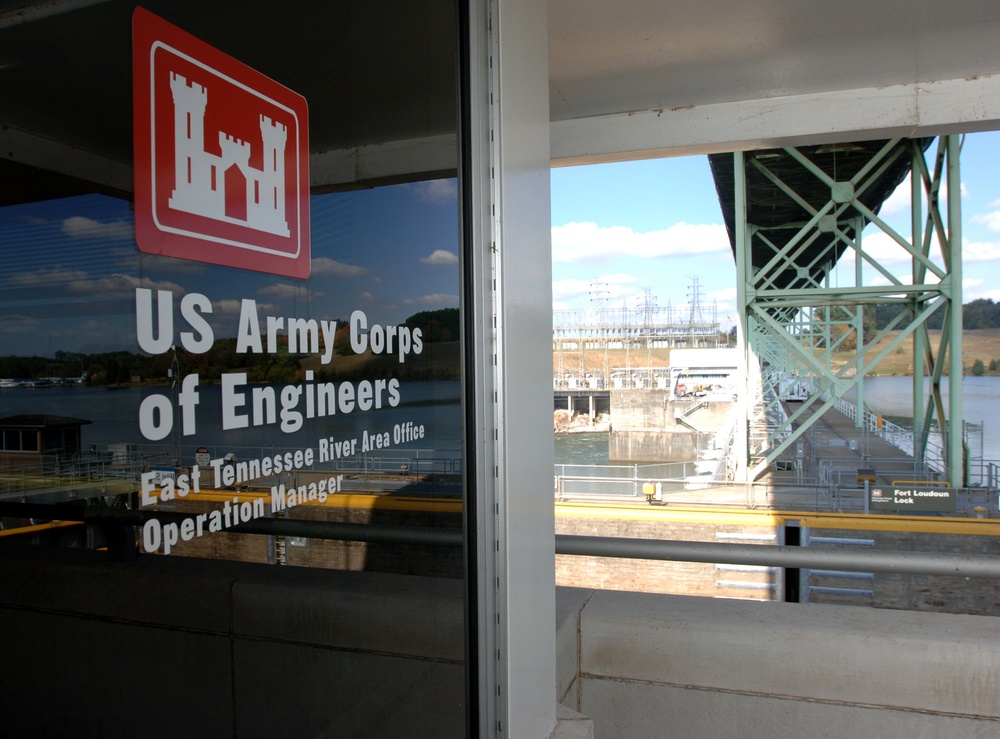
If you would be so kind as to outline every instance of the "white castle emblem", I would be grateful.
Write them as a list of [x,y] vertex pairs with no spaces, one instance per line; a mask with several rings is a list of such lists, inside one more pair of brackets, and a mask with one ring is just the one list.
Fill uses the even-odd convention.
[[287,134],[285,126],[261,114],[259,121],[263,151],[263,169],[250,167],[251,148],[249,143],[222,132],[218,133],[221,156],[205,152],[204,121],[207,98],[206,88],[172,72],[170,82],[174,106],[175,186],[168,204],[173,209],[286,237],[290,235],[285,215],[285,175],[284,156]]

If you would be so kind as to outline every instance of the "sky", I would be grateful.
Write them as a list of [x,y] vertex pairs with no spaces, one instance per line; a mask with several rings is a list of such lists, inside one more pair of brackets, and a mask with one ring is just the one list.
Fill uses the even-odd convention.
[[[306,281],[137,253],[132,214],[128,203],[98,194],[0,207],[0,253],[6,267],[0,275],[0,343],[3,353],[52,356],[57,350],[95,352],[135,348],[135,287],[169,290],[177,299],[195,291],[213,302],[212,323],[218,337],[236,335],[242,301],[254,299],[259,315],[343,319],[362,309],[372,323],[397,324],[419,311],[457,307],[459,294],[457,193],[453,179],[312,197],[312,277]],[[705,319],[715,314],[724,330],[734,324],[736,291],[733,259],[706,156],[554,169],[552,177],[553,309],[639,308],[647,301],[685,313],[696,285]],[[966,136],[962,156],[964,303],[980,297],[1000,301],[1000,178],[995,174],[1000,157],[1000,132]],[[909,274],[909,257],[886,236],[867,229],[864,245],[898,275]],[[882,215],[905,236],[909,236],[909,184],[905,181],[883,206]],[[868,269],[865,284],[886,283],[884,277]],[[854,269],[850,259],[844,274],[833,277],[847,285]]]
[[[714,308],[724,330],[735,324],[736,269],[707,157],[687,157],[559,168],[552,170],[553,310],[593,309],[604,298],[608,308],[641,307],[650,295],[656,306],[686,310],[696,289],[705,316]],[[1000,301],[1000,132],[968,134],[963,141],[961,160],[963,257],[963,303],[982,297]],[[910,258],[888,237],[870,225],[863,235],[863,244],[898,276],[910,274]],[[886,200],[880,213],[902,236],[910,237],[909,178]],[[853,285],[853,258],[832,278]],[[866,268],[865,285],[888,284],[883,275]]]
[[415,313],[459,306],[457,185],[453,179],[313,196],[311,200],[312,243],[311,278],[304,280],[139,253],[135,246],[133,215],[127,202],[98,194],[0,207],[0,254],[6,267],[0,275],[0,354],[52,356],[56,351],[95,353],[135,349],[136,287],[171,292],[176,307],[185,294],[200,293],[213,304],[210,322],[217,337],[236,336],[244,300],[255,300],[257,314],[263,322],[265,316],[347,320],[355,310],[363,310],[371,324],[398,325]]

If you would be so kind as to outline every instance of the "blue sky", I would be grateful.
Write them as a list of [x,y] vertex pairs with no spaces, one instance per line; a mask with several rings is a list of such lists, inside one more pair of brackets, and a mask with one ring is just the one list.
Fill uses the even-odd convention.
[[[592,309],[594,292],[607,296],[609,308],[635,307],[644,303],[647,288],[658,306],[686,307],[696,279],[703,309],[717,308],[719,321],[727,328],[735,316],[735,265],[706,156],[699,156],[553,169],[552,178],[553,309]],[[966,135],[961,154],[964,302],[979,298],[1000,299],[1000,132]],[[909,259],[895,243],[871,226],[864,233],[864,245],[897,275],[910,275]],[[901,235],[909,237],[909,179],[885,202],[881,214]],[[887,284],[884,277],[866,268],[865,284]],[[853,258],[848,271],[853,280]]]
[[50,356],[57,350],[93,353],[122,349],[135,350],[135,287],[172,291],[176,305],[185,293],[202,293],[214,304],[211,321],[217,337],[236,336],[241,300],[255,299],[259,316],[291,316],[346,320],[354,310],[364,310],[370,323],[397,324],[417,312],[458,306],[458,224],[456,183],[453,179],[312,197],[312,278],[301,280],[183,260],[141,254],[136,250],[132,213],[126,201],[98,195],[36,202],[0,208],[0,252],[6,265],[0,279],[0,353]]
[[[218,337],[235,335],[241,299],[256,299],[260,315],[347,318],[354,309],[363,309],[374,323],[397,324],[416,312],[458,306],[458,230],[455,180],[436,181],[313,197],[313,279],[304,281],[174,259],[140,255],[135,247],[131,212],[127,202],[97,195],[0,207],[0,251],[6,268],[0,278],[0,341],[4,353],[50,355],[57,350],[93,352],[135,348],[134,293],[136,286],[207,295],[216,309],[212,319]],[[642,306],[647,289],[657,306],[686,310],[696,278],[705,311],[716,309],[719,321],[727,328],[735,316],[735,268],[707,160],[704,156],[556,169],[552,173],[553,308],[595,308],[591,295],[601,293],[611,309]],[[962,156],[964,301],[987,297],[1000,302],[1000,132],[966,136]],[[868,229],[864,244],[899,276],[909,273],[909,258],[889,239]],[[904,235],[909,235],[908,182],[883,205],[882,214]],[[866,283],[884,282],[884,278],[868,269]]]

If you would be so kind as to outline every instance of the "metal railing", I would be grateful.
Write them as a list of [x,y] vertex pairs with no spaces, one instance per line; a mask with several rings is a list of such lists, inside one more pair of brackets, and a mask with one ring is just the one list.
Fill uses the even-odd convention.
[[854,572],[880,572],[904,574],[991,578],[1000,577],[1000,557],[921,552],[878,550],[830,550],[785,546],[606,537],[556,534],[555,554],[633,559],[641,559],[822,570],[842,570]]
[[142,471],[146,466],[142,460],[117,460],[106,454],[81,453],[73,455],[43,454],[31,457],[19,457],[7,456],[0,461],[0,499],[50,492],[70,491],[78,488],[99,486],[103,482],[138,482]]
[[[611,467],[605,474],[600,467],[564,466],[573,470],[592,470],[595,474],[586,475],[558,474],[554,476],[554,496],[557,501],[584,500],[600,500],[626,502],[641,502],[645,501],[644,484],[659,485],[660,496],[655,502],[665,504],[694,504],[707,507],[740,507],[750,509],[779,507],[786,510],[846,513],[861,513],[866,511],[866,490],[857,482],[857,460],[852,458],[850,467],[827,469],[819,482],[786,483],[771,481],[750,484],[716,480],[714,476],[662,477],[647,473],[651,471],[643,465]],[[988,485],[956,489],[954,514],[991,518],[1000,515],[996,488]],[[675,463],[687,470],[695,469],[694,463]]]
[[[910,551],[813,549],[793,546],[645,539],[554,534],[554,554],[788,568],[951,576],[1000,579],[1000,557]],[[299,536],[316,539],[395,544],[418,544],[451,547],[463,546],[464,538],[460,530],[266,518],[258,518],[228,529],[235,533],[275,536]],[[147,519],[180,520],[184,514],[156,511],[123,511],[114,515],[88,516],[82,506],[30,504],[0,502],[0,514],[37,518],[86,521],[91,524],[112,527],[141,524]]]

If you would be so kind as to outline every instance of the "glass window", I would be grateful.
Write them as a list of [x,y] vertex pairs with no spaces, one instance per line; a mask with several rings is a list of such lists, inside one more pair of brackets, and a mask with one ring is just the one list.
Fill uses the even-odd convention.
[[[393,592],[420,593],[421,605],[459,629],[412,638],[448,643],[429,657],[449,666],[446,678],[428,677],[419,695],[434,696],[435,679],[453,693],[462,678],[463,476],[459,194],[457,175],[457,20],[452,2],[240,3],[149,2],[155,15],[306,99],[308,114],[308,180],[298,180],[281,156],[293,135],[279,101],[236,120],[257,99],[220,88],[218,69],[178,52],[179,66],[164,72],[153,49],[151,79],[169,74],[172,93],[151,93],[151,105],[173,105],[172,120],[133,114],[146,103],[133,97],[133,4],[115,1],[95,4],[59,4],[18,25],[0,27],[0,97],[6,156],[0,159],[0,379],[0,419],[43,417],[44,449],[38,450],[35,430],[3,429],[3,451],[41,450],[44,462],[20,468],[14,454],[1,461],[10,483],[0,513],[8,527],[40,515],[19,515],[18,504],[51,504],[54,520],[126,511],[140,556],[254,562],[294,574],[296,568],[363,573],[355,588],[373,604],[390,576],[406,579]],[[373,735],[407,720],[420,735],[464,735],[464,693],[437,703],[432,718],[423,705],[379,706],[377,698],[358,716],[359,694],[344,686],[340,698],[348,734]],[[219,225],[215,240],[179,257],[137,247],[136,228],[144,213],[139,191],[151,188],[171,213]],[[310,233],[307,276],[288,276],[256,257],[290,229]],[[133,158],[133,129],[165,121],[145,145],[171,147],[169,171]],[[270,235],[222,265],[216,255],[247,229]],[[309,219],[296,227],[286,189],[306,181]],[[366,634],[362,651],[393,653],[400,634]],[[164,212],[152,216],[165,231],[179,228]]]

